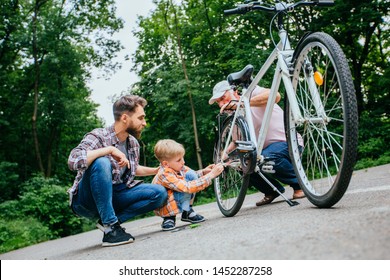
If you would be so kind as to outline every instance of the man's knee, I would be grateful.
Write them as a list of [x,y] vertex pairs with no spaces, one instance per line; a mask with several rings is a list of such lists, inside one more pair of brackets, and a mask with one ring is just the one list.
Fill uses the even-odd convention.
[[90,167],[92,170],[93,171],[102,172],[106,172],[111,175],[111,163],[108,157],[99,157],[93,161]]
[[168,196],[166,188],[160,185],[154,184],[156,185],[152,185],[155,193],[155,199],[157,202],[162,204],[165,203],[168,198]]

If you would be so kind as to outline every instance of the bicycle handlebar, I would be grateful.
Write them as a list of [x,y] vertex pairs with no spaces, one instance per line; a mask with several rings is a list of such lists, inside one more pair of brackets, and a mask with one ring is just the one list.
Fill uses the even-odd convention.
[[282,2],[278,2],[272,7],[262,6],[263,2],[259,1],[245,1],[244,4],[239,4],[235,9],[224,10],[224,14],[227,15],[240,14],[244,14],[253,10],[260,10],[270,12],[276,12],[290,10],[300,6],[330,6],[334,5],[334,0],[316,0],[308,1],[304,0],[291,4],[287,4]]

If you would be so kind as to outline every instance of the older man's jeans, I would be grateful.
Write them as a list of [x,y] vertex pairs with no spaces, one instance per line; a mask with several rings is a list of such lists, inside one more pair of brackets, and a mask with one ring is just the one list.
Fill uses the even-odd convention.
[[104,225],[112,225],[118,221],[122,223],[138,215],[146,213],[160,207],[167,200],[167,192],[165,188],[159,185],[153,184],[145,184],[143,183],[129,189],[125,183],[112,185],[112,171],[109,159],[105,157],[101,157],[96,159],[85,172],[79,185],[77,194],[73,197],[72,208],[75,213],[81,216],[91,219],[100,219]]
[[[300,188],[299,184],[294,171],[289,154],[287,142],[275,142],[266,147],[263,151],[262,155],[272,161],[275,162],[274,169],[276,172],[273,174],[265,174],[267,178],[279,191],[283,193],[285,189],[281,183],[289,185],[295,190],[299,190]],[[278,194],[261,178],[262,177],[255,172],[250,175],[250,184],[255,187],[266,195],[274,195]]]

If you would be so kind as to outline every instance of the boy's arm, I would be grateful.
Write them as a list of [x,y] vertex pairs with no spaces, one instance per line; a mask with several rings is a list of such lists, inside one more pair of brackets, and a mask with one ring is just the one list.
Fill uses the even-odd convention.
[[159,175],[158,183],[169,189],[171,189],[178,192],[191,193],[195,193],[200,191],[204,189],[210,185],[211,183],[211,177],[207,175],[192,181],[187,181],[183,179],[180,179],[172,172],[167,171]]

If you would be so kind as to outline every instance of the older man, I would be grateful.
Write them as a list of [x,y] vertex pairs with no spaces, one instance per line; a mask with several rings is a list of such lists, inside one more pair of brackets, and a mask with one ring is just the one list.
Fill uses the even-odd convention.
[[[275,163],[274,167],[275,173],[272,175],[266,174],[271,183],[282,193],[286,190],[281,183],[290,185],[294,190],[293,199],[297,199],[306,197],[300,187],[293,168],[289,154],[284,127],[284,122],[283,111],[276,103],[273,108],[272,117],[266,137],[262,154],[265,157],[271,158]],[[258,135],[261,127],[266,105],[271,90],[257,86],[253,91],[251,96],[250,103],[252,116],[256,135]],[[221,81],[214,86],[212,96],[209,101],[209,104],[217,103],[220,108],[220,112],[226,110],[233,109],[235,103],[230,101],[239,99],[237,91],[234,91],[227,81]],[[270,203],[280,195],[270,187],[259,174],[255,172],[250,175],[250,184],[266,195],[255,205],[260,206]],[[280,101],[280,94],[277,95],[276,102]],[[299,137],[300,144],[303,145],[302,137]]]

